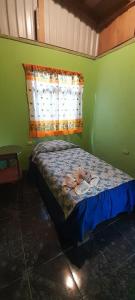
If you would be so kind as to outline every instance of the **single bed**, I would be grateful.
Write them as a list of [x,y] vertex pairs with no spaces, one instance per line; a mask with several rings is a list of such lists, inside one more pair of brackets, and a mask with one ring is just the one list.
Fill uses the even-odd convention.
[[[73,241],[82,241],[87,233],[88,232],[95,229],[98,224],[104,221],[112,218],[123,212],[130,212],[134,210],[135,202],[135,180],[121,170],[115,168],[104,161],[96,157],[80,148],[77,145],[63,141],[56,140],[58,141],[45,142],[41,142],[34,148],[31,159],[30,168],[30,174],[34,175],[40,191],[45,199],[50,213],[59,231],[64,237]],[[98,184],[90,189],[88,192],[83,195],[77,195],[73,189],[68,188],[64,191],[63,186],[63,180],[67,174],[71,174],[80,167],[87,171],[95,174],[99,179]]]

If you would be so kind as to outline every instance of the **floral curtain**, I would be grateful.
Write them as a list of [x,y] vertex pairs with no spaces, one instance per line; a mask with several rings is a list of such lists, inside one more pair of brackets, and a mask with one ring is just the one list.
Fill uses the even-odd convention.
[[26,77],[29,111],[30,121],[30,137],[41,137],[55,135],[79,133],[82,132],[83,125],[82,118],[82,107],[83,81],[83,77],[80,73],[74,72],[70,72],[51,68],[32,65],[28,65],[24,64],[24,68]]

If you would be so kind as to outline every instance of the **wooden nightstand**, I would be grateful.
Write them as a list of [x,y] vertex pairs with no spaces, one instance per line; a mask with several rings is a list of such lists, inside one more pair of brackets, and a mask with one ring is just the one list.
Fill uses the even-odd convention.
[[22,150],[23,149],[19,146],[11,145],[10,146],[6,146],[0,147],[0,161],[6,161],[7,167],[3,169],[0,169],[0,184],[6,183],[13,182],[17,181],[21,179],[22,174],[19,162],[19,158],[18,157]]

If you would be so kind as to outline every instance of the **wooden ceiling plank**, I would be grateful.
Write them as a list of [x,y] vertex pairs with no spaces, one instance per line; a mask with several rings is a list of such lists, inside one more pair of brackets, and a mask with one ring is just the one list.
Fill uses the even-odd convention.
[[116,18],[108,27],[104,28],[102,32],[100,33],[99,44],[99,49],[98,54],[101,54],[120,45],[133,38],[134,38],[135,32],[135,6],[134,6],[130,8],[125,12],[121,15]]
[[99,22],[101,23],[97,25],[97,30],[100,32],[101,31],[106,27],[115,19],[119,16],[121,15],[130,8],[135,5],[135,0],[130,0],[130,2],[129,2],[120,9],[113,13],[110,17],[106,19],[102,22]]

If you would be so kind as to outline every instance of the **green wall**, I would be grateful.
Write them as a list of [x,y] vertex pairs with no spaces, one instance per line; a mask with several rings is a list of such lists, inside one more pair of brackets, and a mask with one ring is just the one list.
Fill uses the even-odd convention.
[[21,157],[22,168],[27,168],[28,156],[31,151],[31,146],[29,142],[28,115],[28,110],[26,92],[24,72],[22,65],[22,63],[36,64],[61,68],[68,70],[78,71],[83,73],[85,81],[85,85],[83,97],[84,130],[82,134],[78,134],[61,137],[62,136],[56,138],[63,138],[67,140],[75,142],[81,145],[84,149],[89,150],[90,125],[92,117],[91,103],[93,103],[94,91],[94,80],[95,76],[94,67],[94,61],[87,58],[82,57],[55,50],[24,43],[4,38],[0,38],[0,146],[11,144],[16,144],[21,145],[23,150]]
[[24,72],[22,67],[22,63],[29,63],[50,66],[59,68],[63,68],[67,70],[79,71],[83,73],[85,81],[85,85],[83,97],[84,130],[82,134],[70,135],[56,138],[61,138],[78,143],[80,146],[105,160],[135,176],[135,44],[128,45],[95,61],[82,57],[52,49],[45,48],[8,39],[0,38],[0,146],[8,144],[17,144],[21,145],[23,149],[21,159],[22,167],[27,168],[28,157],[31,152],[31,148],[29,136],[28,123],[28,110],[26,93]]
[[92,150],[96,155],[113,164],[113,165],[126,171],[135,177],[135,44],[131,44],[101,58],[100,58],[95,62],[96,76],[96,82],[94,102],[92,129]]

